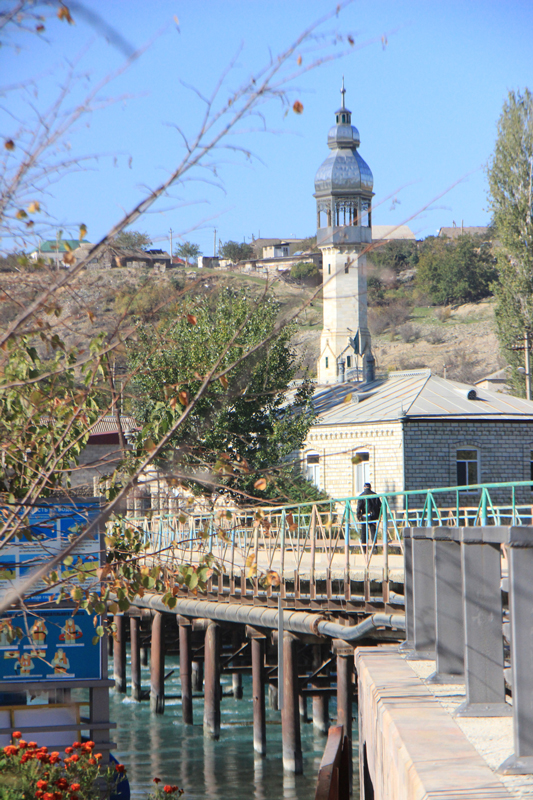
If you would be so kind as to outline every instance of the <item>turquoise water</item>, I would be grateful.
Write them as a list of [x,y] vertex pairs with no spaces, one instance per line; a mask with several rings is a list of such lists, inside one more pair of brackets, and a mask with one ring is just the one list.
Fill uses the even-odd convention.
[[[217,743],[203,737],[203,699],[194,699],[194,726],[184,726],[181,720],[181,700],[167,698],[164,715],[151,714],[148,701],[138,703],[111,690],[111,719],[119,725],[112,735],[118,746],[113,753],[127,768],[133,799],[146,798],[154,786],[152,779],[159,776],[164,783],[177,784],[185,790],[185,799],[206,800],[313,800],[315,792],[317,773],[327,738],[316,734],[311,723],[301,724],[304,775],[296,776],[283,772],[281,756],[281,732],[280,713],[267,709],[267,755],[264,759],[254,754],[252,740],[252,703],[251,676],[243,676],[243,700],[224,696],[221,706],[221,735]],[[180,695],[179,658],[168,656],[165,660],[165,671],[176,670],[165,684],[167,695]],[[354,752],[354,798],[358,797],[358,777],[357,752]],[[142,667],[142,689],[149,689],[149,667]],[[221,680],[223,691],[231,690],[231,676],[225,674]],[[330,700],[330,719],[335,720],[336,711],[335,702]],[[357,741],[356,723],[354,722],[353,738]],[[311,698],[307,704],[311,713]]]

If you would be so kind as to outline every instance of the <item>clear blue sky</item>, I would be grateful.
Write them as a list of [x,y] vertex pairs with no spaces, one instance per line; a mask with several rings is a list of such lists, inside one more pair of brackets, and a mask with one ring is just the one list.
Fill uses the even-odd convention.
[[[303,102],[304,113],[287,115],[277,100],[263,108],[269,133],[249,132],[250,124],[233,140],[259,157],[251,162],[236,154],[218,153],[217,175],[223,180],[224,191],[208,183],[186,183],[133,226],[147,232],[167,250],[169,228],[200,245],[204,254],[212,254],[214,226],[223,241],[263,236],[284,237],[312,235],[315,231],[314,174],[328,153],[326,138],[340,100],[339,87],[344,73],[347,90],[346,102],[362,137],[360,151],[374,173],[375,224],[398,224],[417,214],[410,224],[420,238],[433,233],[442,225],[488,223],[484,166],[493,149],[497,120],[508,90],[533,86],[532,32],[533,4],[522,0],[447,0],[361,0],[350,5],[324,29],[354,34],[356,45],[350,54],[296,80],[291,98]],[[223,70],[242,45],[233,73],[228,76],[226,93],[269,59],[269,51],[280,52],[309,24],[334,7],[325,0],[151,0],[85,0],[86,7],[97,12],[136,48],[156,37],[143,56],[105,91],[110,96],[127,96],[97,111],[67,137],[73,154],[103,154],[88,170],[75,172],[51,188],[46,206],[66,231],[84,221],[89,241],[95,241],[139,199],[144,187],[158,184],[182,157],[182,143],[174,125],[194,132],[202,105],[182,81],[208,94]],[[22,49],[2,48],[0,68],[8,83],[41,74],[37,104],[47,104],[62,78],[62,58],[74,59],[89,45],[77,67],[88,85],[123,63],[122,53],[73,9],[74,27],[54,20],[48,27],[46,40],[18,36]],[[15,127],[9,116],[0,112],[1,134],[10,137]],[[18,114],[25,113],[19,98],[8,95],[4,103]],[[82,95],[78,85],[69,102]]]

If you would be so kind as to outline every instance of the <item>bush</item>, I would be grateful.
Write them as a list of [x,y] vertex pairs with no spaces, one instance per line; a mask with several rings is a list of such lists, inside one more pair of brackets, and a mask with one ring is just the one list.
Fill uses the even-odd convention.
[[405,270],[410,269],[416,266],[418,261],[418,256],[417,243],[409,240],[391,240],[371,251],[370,259],[377,268],[384,269],[391,269],[397,274]]
[[393,301],[388,305],[384,305],[377,308],[369,309],[368,316],[368,323],[371,334],[378,335],[388,328],[393,330],[407,321],[410,315],[412,308],[408,300],[403,297]]
[[397,331],[403,341],[407,343],[418,340],[421,336],[420,329],[411,324],[412,323],[407,322],[399,327]]
[[435,330],[432,330],[424,337],[427,342],[434,345],[440,344],[445,341],[445,337],[439,332]]
[[439,321],[444,323],[450,319],[452,314],[451,308],[448,306],[441,308],[437,308],[435,311],[435,316]]
[[295,280],[309,280],[318,278],[320,274],[320,271],[314,262],[299,262],[290,268],[290,277]]

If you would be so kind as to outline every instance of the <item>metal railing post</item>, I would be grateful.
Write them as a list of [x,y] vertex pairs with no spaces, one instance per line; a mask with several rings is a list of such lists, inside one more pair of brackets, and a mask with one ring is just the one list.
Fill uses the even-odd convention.
[[404,532],[404,589],[405,609],[406,635],[405,641],[400,646],[399,650],[412,650],[414,646],[414,626],[413,603],[413,576],[412,553],[412,528],[405,527]]
[[447,684],[464,682],[464,616],[462,596],[461,529],[457,527],[440,526],[433,529],[433,539],[435,572],[436,670],[429,678],[430,682]]
[[506,528],[470,526],[462,528],[461,537],[465,638],[465,668],[466,700],[455,713],[459,716],[505,716],[511,714],[511,708],[505,701],[503,641],[503,618],[501,594],[501,555],[499,542],[506,538]]
[[508,543],[509,575],[509,596],[511,631],[511,663],[513,706],[513,726],[514,754],[504,761],[497,772],[505,774],[533,774],[533,705],[531,699],[533,695],[533,673],[532,669],[533,651],[532,631],[533,627],[533,586],[532,582],[533,568],[533,526],[514,526],[509,528]]

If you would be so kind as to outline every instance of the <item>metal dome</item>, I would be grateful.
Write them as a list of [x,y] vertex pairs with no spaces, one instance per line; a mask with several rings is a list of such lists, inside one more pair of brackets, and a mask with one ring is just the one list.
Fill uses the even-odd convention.
[[315,196],[321,196],[332,194],[371,193],[373,188],[373,177],[369,167],[357,151],[360,141],[359,133],[356,127],[351,124],[351,111],[345,107],[344,97],[345,92],[343,79],[342,93],[342,107],[335,112],[337,124],[332,127],[328,134],[328,145],[332,152],[320,167],[316,174],[315,181]]

